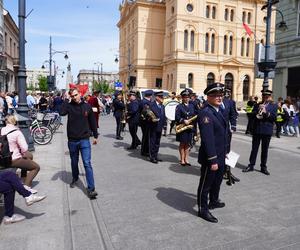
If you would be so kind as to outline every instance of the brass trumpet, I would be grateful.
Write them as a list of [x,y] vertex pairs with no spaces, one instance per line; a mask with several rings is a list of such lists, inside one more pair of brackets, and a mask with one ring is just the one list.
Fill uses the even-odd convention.
[[188,122],[188,124],[180,124],[176,125],[175,129],[176,133],[177,134],[178,134],[188,129],[192,129],[194,126],[195,125],[191,124],[194,120],[196,120],[198,116],[196,115],[187,120]]

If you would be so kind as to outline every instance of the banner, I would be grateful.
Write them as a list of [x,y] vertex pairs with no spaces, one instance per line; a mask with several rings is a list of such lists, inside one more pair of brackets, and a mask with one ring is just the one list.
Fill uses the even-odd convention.
[[83,84],[78,84],[70,83],[69,86],[70,90],[72,88],[76,88],[82,97],[83,96],[84,96],[88,90],[88,84],[85,84],[81,85]]

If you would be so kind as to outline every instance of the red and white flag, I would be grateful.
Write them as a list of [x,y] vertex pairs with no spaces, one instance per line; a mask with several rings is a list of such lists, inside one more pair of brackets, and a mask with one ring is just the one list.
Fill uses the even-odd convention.
[[243,26],[246,31],[246,32],[250,37],[253,33],[249,26],[245,23],[243,23]]

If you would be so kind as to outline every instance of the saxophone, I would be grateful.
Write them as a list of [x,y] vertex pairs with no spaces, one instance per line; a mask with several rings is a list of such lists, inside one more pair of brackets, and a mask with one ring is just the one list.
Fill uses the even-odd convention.
[[186,130],[191,129],[195,126],[192,124],[191,123],[195,120],[196,120],[198,116],[196,115],[195,115],[186,121],[188,121],[188,124],[180,124],[176,125],[176,129],[175,127],[176,134],[178,134]]
[[122,113],[121,122],[122,124],[126,124],[128,118],[127,115],[127,102],[126,97],[124,92],[123,97],[123,102],[125,105],[125,107]]

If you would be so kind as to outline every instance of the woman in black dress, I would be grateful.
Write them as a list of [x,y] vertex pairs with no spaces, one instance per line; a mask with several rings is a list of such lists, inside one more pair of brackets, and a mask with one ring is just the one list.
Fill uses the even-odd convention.
[[[182,103],[180,104],[176,107],[175,119],[177,126],[178,124],[193,125],[188,120],[192,118],[195,114],[194,106],[193,105],[189,103],[190,99],[190,92],[187,90],[183,90],[180,94],[182,98]],[[179,148],[180,160],[180,164],[183,166],[189,166],[191,165],[188,160],[189,152],[190,145],[192,140],[192,132],[193,128],[190,128],[176,134],[176,141],[180,141]]]

